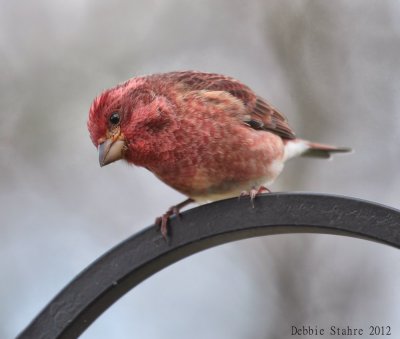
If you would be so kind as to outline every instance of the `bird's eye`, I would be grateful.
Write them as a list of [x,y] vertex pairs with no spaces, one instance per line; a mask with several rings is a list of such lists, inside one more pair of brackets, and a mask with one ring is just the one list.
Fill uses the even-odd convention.
[[119,124],[120,120],[120,116],[119,113],[116,112],[114,113],[110,116],[109,120],[112,125],[116,125]]

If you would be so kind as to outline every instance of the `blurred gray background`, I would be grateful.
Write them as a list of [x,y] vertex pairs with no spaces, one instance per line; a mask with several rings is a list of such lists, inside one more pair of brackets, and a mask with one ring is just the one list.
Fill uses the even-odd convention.
[[[396,1],[355,0],[317,1],[298,0],[100,1],[64,0],[16,1],[0,0],[0,201],[1,223],[0,270],[2,274],[0,294],[0,338],[11,338],[21,331],[57,292],[85,267],[112,246],[154,221],[155,217],[183,198],[143,169],[118,163],[99,169],[96,150],[90,141],[86,127],[87,113],[93,98],[101,91],[133,76],[157,72],[192,69],[223,73],[240,79],[284,112],[298,135],[308,139],[355,148],[355,154],[335,157],[333,161],[304,159],[292,160],[271,190],[278,191],[308,191],[348,195],[378,202],[399,208],[400,74],[400,3]],[[206,251],[171,266],[140,285],[115,304],[83,334],[81,338],[289,338],[292,325],[369,327],[369,325],[392,326],[392,338],[400,338],[400,254],[398,250],[370,242],[342,237],[313,235],[282,235],[236,242]]]

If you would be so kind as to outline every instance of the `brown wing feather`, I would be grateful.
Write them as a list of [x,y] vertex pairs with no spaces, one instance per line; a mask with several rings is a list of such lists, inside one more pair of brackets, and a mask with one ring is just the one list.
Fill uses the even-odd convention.
[[258,121],[262,122],[263,125],[258,128],[266,130],[276,133],[284,138],[291,139],[296,138],[295,134],[288,124],[286,117],[275,108],[269,104],[263,99],[257,96],[254,106],[252,110],[251,115],[252,119]]
[[193,90],[226,91],[236,98],[242,101],[246,109],[246,111],[243,117],[243,121],[251,127],[258,130],[263,130],[272,132],[286,139],[295,139],[295,134],[288,124],[287,120],[283,114],[269,104],[263,99],[255,94],[249,87],[230,77],[218,74],[189,71],[184,72],[176,72],[168,73],[168,76],[174,80],[183,84]]

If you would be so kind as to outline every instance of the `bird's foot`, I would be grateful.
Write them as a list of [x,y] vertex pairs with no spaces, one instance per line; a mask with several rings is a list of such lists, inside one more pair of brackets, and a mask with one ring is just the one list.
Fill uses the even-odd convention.
[[170,217],[175,215],[176,217],[180,218],[180,210],[187,205],[194,201],[194,200],[189,198],[182,202],[176,205],[171,207],[161,216],[156,218],[155,223],[156,226],[158,226],[163,237],[167,240],[168,236],[168,222]]
[[260,186],[258,189],[254,187],[249,191],[242,191],[239,197],[239,199],[244,196],[250,196],[251,204],[254,209],[254,200],[256,197],[258,195],[262,193],[271,193],[271,191],[267,188],[264,186]]
[[[156,218],[155,223],[159,228],[162,235],[165,239],[167,239],[168,231],[168,221],[170,216],[175,214],[173,207],[171,207],[171,208],[167,210],[168,211],[161,216]],[[176,214],[179,215],[179,212]]]

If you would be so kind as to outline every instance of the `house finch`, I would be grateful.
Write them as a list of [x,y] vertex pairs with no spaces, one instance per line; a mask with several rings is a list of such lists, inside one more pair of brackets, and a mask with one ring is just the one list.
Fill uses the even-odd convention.
[[350,151],[346,148],[341,148],[310,142],[296,137],[283,114],[239,81],[223,75],[191,71],[157,74],[133,78],[100,94],[92,103],[89,114],[88,124],[91,140],[98,149],[100,166],[104,166],[117,160],[123,159],[129,163],[147,168],[165,183],[188,197],[185,201],[170,208],[157,222],[160,226],[162,234],[166,237],[168,218],[174,214],[178,215],[181,208],[191,202],[210,201],[247,194],[253,199],[259,193],[267,190],[265,186],[271,184],[281,172],[286,160],[301,155],[329,158],[332,153]]

